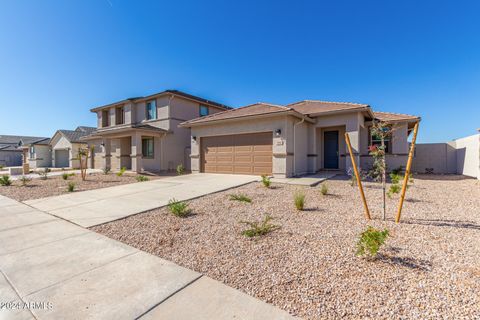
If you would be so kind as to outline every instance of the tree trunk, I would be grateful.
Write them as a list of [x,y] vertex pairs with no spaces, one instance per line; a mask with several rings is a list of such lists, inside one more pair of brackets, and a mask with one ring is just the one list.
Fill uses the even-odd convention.
[[382,135],[381,139],[381,143],[383,152],[382,159],[382,179],[383,199],[383,219],[385,222],[386,218],[386,161],[385,157],[386,157],[385,147],[385,143],[383,135]]

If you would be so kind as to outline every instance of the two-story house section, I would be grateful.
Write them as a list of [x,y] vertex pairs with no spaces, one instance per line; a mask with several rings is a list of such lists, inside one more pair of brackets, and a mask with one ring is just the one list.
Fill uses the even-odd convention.
[[130,171],[140,172],[147,171],[156,172],[176,169],[176,165],[183,164],[188,170],[190,166],[190,156],[191,136],[189,128],[178,127],[178,124],[188,120],[227,110],[231,108],[222,104],[198,97],[176,90],[168,90],[152,95],[127,99],[106,105],[93,108],[91,111],[97,114],[97,129],[90,135],[84,138],[90,144],[92,152],[91,167],[102,169],[106,167],[116,171],[123,167]]

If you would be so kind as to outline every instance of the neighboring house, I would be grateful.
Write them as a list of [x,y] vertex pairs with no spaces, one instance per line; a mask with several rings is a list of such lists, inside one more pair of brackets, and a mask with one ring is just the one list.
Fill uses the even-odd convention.
[[415,155],[413,161],[413,172],[441,174],[460,174],[480,179],[480,133],[477,134],[444,143],[421,143],[416,146],[415,151]]
[[369,169],[373,161],[368,150],[369,145],[380,143],[370,133],[371,124],[375,119],[391,123],[394,129],[393,136],[387,142],[387,163],[390,169],[406,165],[409,145],[408,137],[419,117],[410,115],[381,112],[374,112],[369,105],[363,104],[305,100],[284,106],[265,103],[258,103],[184,122],[179,126],[191,129],[191,171],[198,172],[247,174],[264,174],[276,177],[288,177],[325,170],[340,170],[346,172],[352,167],[350,156],[347,151],[344,134],[349,134],[356,161],[363,169]]
[[93,160],[91,164],[94,168],[109,168],[115,171],[123,167],[136,172],[149,171],[155,172],[175,169],[177,165],[182,164],[188,169],[190,162],[190,129],[179,127],[179,123],[201,116],[205,116],[230,109],[224,105],[176,90],[168,90],[148,96],[128,99],[91,109],[97,116],[98,121],[97,130],[90,135],[83,138],[93,149]]
[[34,143],[41,143],[44,141],[48,140],[48,138],[42,137],[22,136],[8,135],[0,135],[0,166],[22,166],[22,155],[23,153],[22,146]]
[[80,148],[88,148],[87,143],[80,139],[89,135],[97,129],[93,127],[78,126],[75,130],[58,130],[51,139],[50,143],[52,160],[51,165],[52,167],[61,168],[71,168],[76,169],[80,168],[80,163],[78,159],[78,152]]
[[51,157],[50,138],[46,138],[42,140],[24,144],[22,146],[23,151],[26,156],[24,158],[25,162],[28,166],[29,169],[35,169],[39,168],[50,167],[52,159]]

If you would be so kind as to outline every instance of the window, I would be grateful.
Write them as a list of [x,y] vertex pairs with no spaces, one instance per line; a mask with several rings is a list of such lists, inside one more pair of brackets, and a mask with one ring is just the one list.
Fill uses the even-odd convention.
[[156,100],[150,100],[152,101],[147,101],[146,106],[146,119],[149,120],[156,119],[157,117],[157,113]]
[[207,106],[201,105],[200,104],[199,111],[199,115],[202,116],[200,117],[205,116],[209,114],[209,110]]
[[109,114],[109,110],[108,109],[103,111],[102,112],[102,127],[108,127],[110,124]]
[[154,139],[153,137],[150,137],[146,138],[142,138],[142,154],[144,158],[153,158],[154,156]]
[[[369,135],[370,141],[369,145],[372,146],[381,146],[381,137],[378,136],[372,133],[371,128],[370,126],[369,129]],[[385,148],[385,153],[390,153],[390,144],[391,138],[392,137],[388,136],[384,138]]]
[[30,153],[29,158],[32,159],[34,158],[34,146],[31,146],[29,152]]
[[121,107],[117,107],[115,110],[115,119],[116,125],[124,124],[124,108],[123,106]]

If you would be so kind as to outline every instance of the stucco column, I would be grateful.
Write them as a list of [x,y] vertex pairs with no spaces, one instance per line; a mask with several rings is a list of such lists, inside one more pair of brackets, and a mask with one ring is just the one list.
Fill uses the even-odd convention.
[[111,140],[106,138],[104,138],[102,144],[103,162],[103,168],[107,168],[111,169]]
[[[360,169],[360,149],[361,145],[360,138],[360,127],[358,122],[356,123],[347,123],[346,127],[346,131],[349,135],[350,140],[354,158],[357,165]],[[353,167],[350,155],[347,148],[345,155],[346,157],[346,167],[345,169],[347,173],[349,169],[353,170]],[[345,137],[339,137],[339,139],[345,139]]]
[[136,133],[131,136],[131,170],[138,173],[142,172],[143,168],[142,161],[142,138],[141,134],[137,133]]

